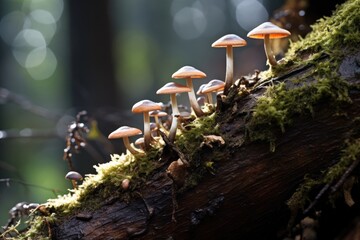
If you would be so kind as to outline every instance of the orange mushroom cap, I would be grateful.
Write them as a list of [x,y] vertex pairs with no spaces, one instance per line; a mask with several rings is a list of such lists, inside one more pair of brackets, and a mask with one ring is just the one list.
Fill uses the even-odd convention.
[[161,104],[153,102],[154,101],[146,100],[142,100],[133,105],[132,110],[133,113],[140,113],[147,112],[155,110],[161,110]]
[[226,46],[239,47],[246,46],[247,42],[245,40],[238,36],[234,34],[228,34],[224,36],[215,41],[211,46],[215,48],[228,47]]
[[172,82],[170,82],[166,84],[155,93],[158,94],[171,94],[178,93],[189,92],[192,90],[188,87],[187,86]]
[[181,68],[172,75],[172,78],[176,79],[187,78],[205,78],[206,76],[207,75],[203,72],[191,66],[185,66]]
[[264,39],[265,37],[265,35],[269,35],[269,38],[272,39],[279,38],[283,38],[291,35],[292,34],[288,31],[279,27],[274,24],[270,22],[266,22],[261,24],[252,30],[247,34],[247,37],[257,39]]
[[108,139],[116,139],[120,138],[133,136],[137,135],[142,134],[142,131],[139,129],[127,126],[122,126],[111,133],[109,134]]

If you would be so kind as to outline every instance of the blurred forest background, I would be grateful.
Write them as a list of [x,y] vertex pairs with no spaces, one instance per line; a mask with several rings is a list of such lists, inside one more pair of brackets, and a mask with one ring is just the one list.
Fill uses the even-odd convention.
[[[131,114],[131,108],[134,103],[144,99],[167,103],[168,96],[156,96],[155,91],[171,80],[171,75],[182,66],[191,65],[205,72],[209,77],[194,83],[196,88],[212,79],[225,79],[225,49],[211,49],[212,43],[225,34],[234,33],[248,41],[248,47],[234,49],[235,78],[251,73],[256,69],[266,70],[263,42],[246,38],[247,33],[262,22],[271,20],[292,32],[294,42],[299,34],[303,36],[310,30],[309,25],[322,15],[329,15],[336,4],[343,1],[330,1],[325,8],[317,6],[317,1],[303,0],[169,0],[165,1],[131,0],[74,1],[66,0],[2,0],[0,4],[0,226],[6,225],[9,209],[21,201],[42,203],[68,191],[72,184],[63,178],[68,170],[63,154],[68,127],[80,110],[88,111],[90,132],[87,147],[73,157],[74,169],[83,175],[94,173],[93,165],[109,161],[111,153],[120,153],[124,151],[121,141],[109,142],[106,137],[110,132],[123,125],[129,125],[142,129],[142,116]],[[287,39],[279,44],[276,52],[281,55],[289,40]],[[188,105],[187,99],[182,98],[179,103]]]

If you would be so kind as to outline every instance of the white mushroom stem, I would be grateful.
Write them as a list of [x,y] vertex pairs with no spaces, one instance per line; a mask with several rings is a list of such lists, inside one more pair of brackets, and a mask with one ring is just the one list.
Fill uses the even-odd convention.
[[266,34],[264,40],[264,47],[266,55],[270,65],[272,66],[276,66],[277,64],[277,62],[273,54],[270,43],[270,39],[269,34]]
[[198,103],[197,102],[193,86],[192,79],[193,78],[186,78],[187,88],[188,86],[191,90],[192,91],[188,92],[189,99],[191,106],[195,113],[197,117],[200,117],[204,115],[204,113],[201,109]]
[[234,73],[233,68],[233,48],[231,45],[226,47],[226,72],[225,81],[224,94],[227,95],[230,88],[233,84]]
[[172,111],[172,121],[170,130],[169,134],[168,138],[169,137],[170,142],[174,142],[176,135],[176,133],[178,125],[178,117],[174,117],[180,115],[180,111],[179,113],[177,102],[176,95],[175,93],[172,94],[170,94],[171,99]]
[[210,92],[208,93],[206,93],[206,98],[208,99],[208,103],[211,104],[213,104],[213,100],[212,93]]
[[138,154],[141,152],[137,150],[133,147],[132,147],[129,141],[128,137],[123,137],[123,141],[126,148],[134,155]]
[[145,150],[149,149],[152,138],[151,139],[150,123],[150,119],[149,112],[145,112],[143,113],[144,117],[144,138]]

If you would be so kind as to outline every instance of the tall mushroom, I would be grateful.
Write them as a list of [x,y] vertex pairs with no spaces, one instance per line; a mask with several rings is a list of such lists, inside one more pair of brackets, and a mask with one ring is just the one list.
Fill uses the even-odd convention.
[[186,79],[187,87],[189,87],[191,90],[188,94],[191,106],[195,113],[197,117],[203,116],[204,114],[199,105],[197,102],[194,90],[193,85],[192,79],[199,78],[205,78],[206,74],[203,72],[191,66],[185,66],[176,71],[172,76],[172,78],[177,79]]
[[111,133],[109,134],[108,139],[117,139],[122,138],[125,146],[127,150],[128,150],[134,155],[141,153],[140,151],[132,147],[129,141],[129,139],[128,137],[137,135],[142,134],[142,131],[139,129],[127,126],[122,126]]
[[172,108],[172,121],[170,131],[168,136],[170,141],[174,142],[178,125],[178,118],[174,116],[180,115],[180,114],[177,103],[176,94],[178,93],[191,92],[191,88],[177,83],[171,82],[166,84],[155,93],[160,94],[169,94],[170,96]]
[[260,25],[252,30],[247,34],[247,37],[257,39],[264,39],[264,47],[265,51],[268,61],[271,66],[276,66],[277,62],[275,58],[271,49],[270,40],[270,39],[283,38],[291,35],[292,34],[288,31],[277,26],[270,22],[265,22]]
[[246,45],[247,43],[245,40],[238,36],[234,34],[228,34],[224,36],[215,41],[212,45],[213,46],[211,47],[218,48],[226,47],[226,70],[225,83],[224,94],[227,95],[230,88],[234,83],[233,56],[233,47],[242,47]]
[[148,100],[142,100],[133,105],[132,110],[133,113],[143,113],[144,119],[144,134],[145,150],[147,150],[150,146],[151,140],[152,140],[150,128],[150,121],[149,112],[152,111],[157,110],[161,110],[161,104]]

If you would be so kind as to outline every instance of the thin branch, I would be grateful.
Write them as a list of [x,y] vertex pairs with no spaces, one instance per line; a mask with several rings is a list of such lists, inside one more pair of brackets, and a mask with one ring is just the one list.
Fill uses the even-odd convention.
[[49,191],[53,192],[56,197],[58,193],[62,193],[61,192],[59,189],[55,189],[42,186],[34,184],[31,184],[24,181],[18,179],[6,178],[4,179],[0,179],[0,183],[5,183],[7,187],[10,187],[10,183],[17,183],[27,187],[31,187],[46,190],[44,191]]

